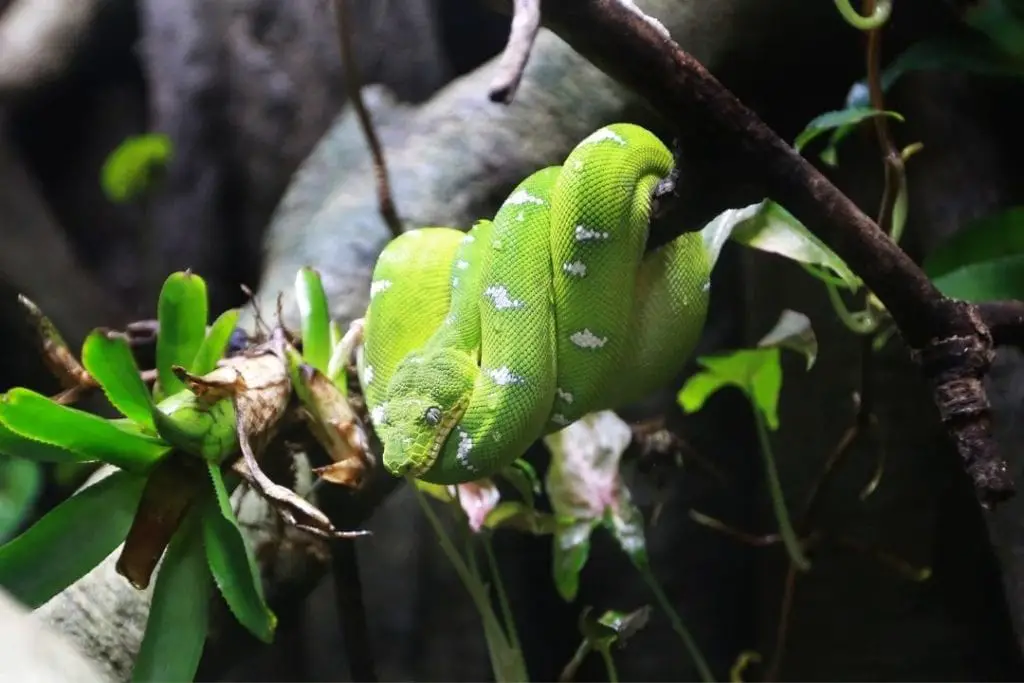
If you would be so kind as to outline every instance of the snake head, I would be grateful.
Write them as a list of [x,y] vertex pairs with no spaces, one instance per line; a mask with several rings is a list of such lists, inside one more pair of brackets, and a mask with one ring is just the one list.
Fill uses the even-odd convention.
[[437,460],[446,440],[463,416],[469,403],[479,369],[471,356],[449,348],[408,356],[400,362],[394,373],[384,401],[375,409],[374,424],[384,448],[382,459],[385,468],[393,475],[417,477],[427,471]]

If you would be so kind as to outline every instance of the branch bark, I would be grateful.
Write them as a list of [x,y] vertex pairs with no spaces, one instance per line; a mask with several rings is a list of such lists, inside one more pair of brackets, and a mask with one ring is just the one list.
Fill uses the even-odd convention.
[[580,0],[544,3],[543,22],[584,56],[647,100],[655,110],[682,133],[698,131],[737,159],[732,168],[746,169],[769,197],[787,208],[848,263],[884,303],[931,386],[942,421],[958,449],[982,505],[988,507],[1013,495],[1015,485],[992,437],[990,407],[981,382],[993,358],[993,339],[976,306],[944,297],[921,270],[867,215],[666,34],[659,22],[641,14],[629,0]]

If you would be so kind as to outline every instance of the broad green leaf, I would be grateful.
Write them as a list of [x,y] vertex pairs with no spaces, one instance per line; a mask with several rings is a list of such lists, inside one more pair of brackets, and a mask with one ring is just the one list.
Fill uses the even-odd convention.
[[210,601],[213,586],[205,555],[199,509],[189,513],[168,547],[154,585],[151,605],[144,635],[132,672],[132,683],[172,681],[193,681],[208,633]]
[[191,373],[197,375],[204,375],[212,371],[216,366],[217,361],[224,357],[231,337],[241,313],[241,309],[236,308],[225,311],[216,319],[205,336],[192,364]]
[[49,512],[22,534],[0,547],[0,585],[22,603],[33,609],[41,605],[87,573],[104,559],[124,540],[132,521],[145,482],[145,478],[121,471],[117,472],[79,491]]
[[170,139],[167,135],[150,133],[126,138],[106,159],[101,171],[101,184],[106,195],[110,200],[119,203],[130,201],[147,191],[151,186],[155,177],[171,160],[173,149]]
[[972,28],[982,33],[1001,51],[1014,59],[1020,60],[1024,55],[1024,19],[1022,9],[1012,0],[989,0],[965,5],[962,15],[963,21]]
[[18,459],[30,460],[37,462],[50,462],[62,464],[76,464],[88,462],[96,462],[95,459],[86,458],[75,452],[63,448],[22,436],[12,431],[0,421],[0,453]]
[[805,128],[797,137],[794,143],[795,150],[800,151],[811,141],[825,132],[839,128],[847,128],[851,129],[858,124],[866,120],[880,115],[890,117],[902,122],[904,118],[899,113],[892,111],[883,111],[868,107],[857,107],[823,113],[810,121]]
[[743,349],[719,356],[701,357],[696,360],[704,369],[693,375],[684,385],[678,395],[679,403],[687,413],[698,412],[709,397],[724,387],[733,386],[744,392],[764,417],[771,429],[778,429],[777,405],[782,381],[782,374],[778,348]]
[[298,270],[295,283],[296,297],[301,320],[302,354],[306,362],[325,374],[331,354],[330,312],[319,274],[315,269],[304,267]]
[[164,396],[169,396],[187,388],[173,373],[172,366],[179,365],[190,371],[205,338],[208,313],[207,290],[205,281],[197,275],[186,271],[174,273],[167,278],[161,291],[158,306],[158,316],[159,328],[156,346],[156,361],[159,383]]
[[946,296],[975,303],[990,300],[1024,298],[1024,253],[991,260],[973,263],[945,274],[933,280],[936,287]]
[[554,534],[553,561],[553,575],[556,588],[561,597],[568,602],[573,601],[578,593],[579,583],[579,575],[586,563],[589,554],[591,533],[596,524],[587,520],[565,524],[559,524]]
[[926,256],[923,265],[925,271],[933,280],[965,266],[1024,254],[1024,206],[1019,206],[982,217],[969,223]]
[[725,240],[730,239],[749,247],[779,255],[805,265],[822,267],[832,271],[850,290],[859,289],[861,282],[840,257],[781,206],[769,200],[738,209],[730,209],[721,213],[704,227],[701,233],[712,263],[716,262]]
[[0,544],[6,541],[22,523],[35,501],[41,489],[43,479],[41,468],[37,462],[0,455]]
[[101,329],[97,329],[90,333],[83,344],[82,355],[82,362],[85,368],[100,385],[112,405],[128,418],[149,428],[154,429],[152,415],[153,403],[152,394],[143,381],[132,351],[126,339],[121,335]]
[[206,506],[203,518],[203,529],[208,562],[215,581],[229,608],[239,622],[263,642],[269,643],[273,640],[277,619],[265,601],[261,577],[253,553],[241,534],[219,466],[210,464],[209,468],[215,494]]
[[25,388],[18,387],[10,390],[0,398],[0,421],[18,435],[68,450],[81,456],[78,460],[100,460],[126,470],[143,473],[170,450],[170,445],[161,439],[129,433],[111,422],[91,413],[58,404],[47,397]]

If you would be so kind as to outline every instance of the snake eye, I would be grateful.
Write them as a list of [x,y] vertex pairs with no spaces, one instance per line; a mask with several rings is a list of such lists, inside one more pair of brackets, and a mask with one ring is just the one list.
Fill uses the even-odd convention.
[[440,423],[442,416],[441,410],[436,407],[430,407],[425,412],[423,418],[428,425],[435,426]]

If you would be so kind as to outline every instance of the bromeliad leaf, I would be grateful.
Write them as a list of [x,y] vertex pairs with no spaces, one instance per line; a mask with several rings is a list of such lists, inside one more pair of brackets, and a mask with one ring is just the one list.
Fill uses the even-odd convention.
[[780,205],[768,200],[737,209],[730,209],[721,213],[701,230],[704,242],[713,262],[717,260],[725,241],[730,238],[743,245],[779,255],[805,265],[821,267],[832,271],[842,284],[853,291],[861,287],[861,282],[843,260]]
[[83,344],[82,361],[85,368],[100,385],[112,405],[128,418],[151,429],[155,429],[152,416],[153,402],[152,395],[142,380],[139,369],[127,340],[123,335],[112,331],[97,329],[90,333]]
[[110,200],[119,203],[130,201],[146,191],[150,187],[154,177],[170,160],[173,148],[170,138],[163,134],[144,134],[127,138],[106,159],[101,172],[101,184],[106,195]]
[[212,582],[204,551],[200,511],[195,509],[189,513],[168,547],[164,561],[157,576],[143,640],[132,671],[132,683],[167,681],[192,681],[196,673],[207,635]]
[[47,397],[25,388],[18,387],[10,390],[0,400],[0,421],[16,434],[79,454],[79,460],[100,460],[132,472],[143,473],[170,450],[170,445],[161,439],[123,430],[111,422],[91,413],[58,404]]
[[16,459],[30,460],[37,462],[49,462],[65,464],[96,462],[96,458],[88,458],[70,450],[29,438],[24,437],[12,431],[0,421],[0,453]]
[[179,365],[190,371],[205,338],[208,313],[207,291],[204,279],[186,271],[174,273],[167,278],[161,291],[158,306],[158,320],[159,328],[156,346],[156,363],[160,388],[165,397],[185,389],[185,385],[174,374],[172,366]]
[[302,352],[305,361],[321,372],[326,373],[331,350],[330,313],[319,273],[312,268],[304,267],[298,270],[295,284],[296,298],[301,320]]
[[799,152],[811,141],[827,131],[838,129],[851,129],[858,124],[868,119],[880,116],[890,117],[902,122],[904,118],[899,113],[892,111],[884,111],[868,107],[855,107],[834,111],[826,112],[812,119],[794,141],[794,147]]
[[0,455],[0,544],[6,541],[22,522],[36,499],[41,489],[43,478],[41,469],[38,463],[34,461]]
[[204,375],[212,371],[216,366],[217,361],[224,357],[232,334],[235,329],[242,309],[229,309],[221,314],[213,323],[203,340],[192,364],[190,372],[197,375]]
[[146,479],[127,472],[115,473],[79,491],[49,512],[22,534],[0,547],[0,585],[17,599],[34,610],[66,587],[83,576],[112,552],[124,539],[133,518]]
[[564,599],[572,600],[578,587],[578,574],[586,560],[589,549],[589,537],[594,527],[604,524],[637,567],[646,567],[647,559],[642,524],[642,516],[632,503],[628,489],[620,478],[619,463],[633,436],[630,428],[610,410],[587,415],[560,431],[545,437],[545,442],[553,456],[546,478],[546,489],[558,522],[554,542],[555,583]]
[[268,643],[273,640],[277,619],[265,601],[260,574],[252,552],[243,538],[230,502],[229,495],[220,468],[210,463],[209,470],[214,492],[205,507],[203,518],[203,535],[205,542],[208,562],[215,581],[231,611],[241,624],[262,641]]

